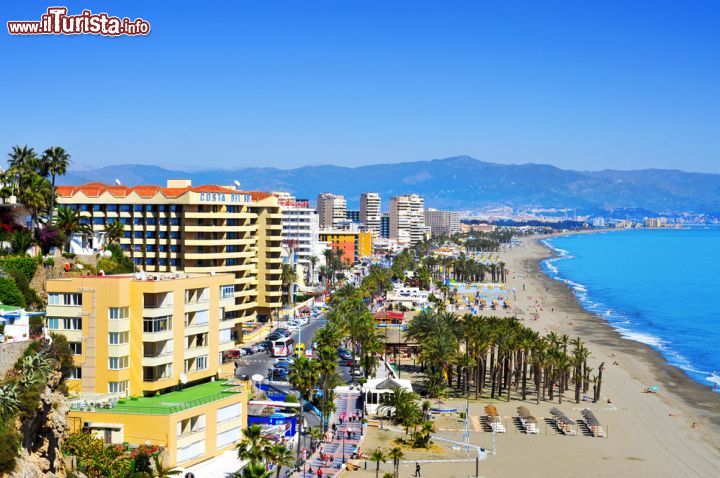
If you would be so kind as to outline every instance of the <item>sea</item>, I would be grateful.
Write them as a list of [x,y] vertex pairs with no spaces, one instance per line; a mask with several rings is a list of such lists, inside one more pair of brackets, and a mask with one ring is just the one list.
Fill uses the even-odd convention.
[[604,319],[625,338],[646,344],[659,351],[668,363],[681,369],[692,379],[717,391],[720,387],[720,227],[690,227],[682,229],[636,229],[559,236],[543,241],[557,252],[557,256],[542,262],[541,267],[547,275],[568,285],[586,310]]

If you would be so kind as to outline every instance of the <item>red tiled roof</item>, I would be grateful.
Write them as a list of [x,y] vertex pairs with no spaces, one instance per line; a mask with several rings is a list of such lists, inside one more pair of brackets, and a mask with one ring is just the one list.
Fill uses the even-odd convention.
[[134,187],[121,185],[112,185],[96,182],[91,182],[83,185],[75,186],[56,186],[56,191],[59,196],[64,197],[71,197],[79,193],[83,193],[88,197],[98,197],[106,192],[117,198],[123,198],[128,196],[133,192],[144,198],[151,198],[160,193],[167,198],[177,198],[188,192],[205,193],[250,194],[255,201],[273,196],[268,193],[256,191],[241,191],[217,185],[208,185],[192,186],[181,188],[170,188],[153,185],[139,185]]

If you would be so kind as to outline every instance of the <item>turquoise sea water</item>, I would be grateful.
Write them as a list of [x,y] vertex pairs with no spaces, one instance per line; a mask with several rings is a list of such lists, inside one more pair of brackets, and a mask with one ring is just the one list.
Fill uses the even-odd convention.
[[549,276],[568,284],[586,309],[603,317],[626,338],[647,344],[658,350],[669,363],[682,369],[694,380],[710,387],[720,383],[720,228],[693,228],[689,229],[638,230],[616,231],[593,234],[578,234],[557,237],[544,242],[557,251],[560,256],[543,261],[542,268]]

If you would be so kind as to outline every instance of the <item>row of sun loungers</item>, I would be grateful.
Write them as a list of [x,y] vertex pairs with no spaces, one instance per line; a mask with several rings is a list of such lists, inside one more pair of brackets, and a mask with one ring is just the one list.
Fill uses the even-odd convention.
[[501,423],[499,415],[495,406],[493,405],[488,405],[484,408],[488,423],[492,431],[496,433],[506,433],[506,427]]
[[519,420],[522,427],[526,434],[538,434],[541,432],[537,427],[537,419],[531,415],[529,410],[526,406],[521,406],[517,408]]
[[576,425],[576,422],[569,418],[561,411],[558,408],[554,407],[549,410],[552,416],[552,420],[561,432],[565,435],[571,436],[575,436],[577,433],[573,426]]
[[581,413],[587,426],[594,437],[606,438],[606,435],[599,422],[592,411],[588,409],[581,410]]

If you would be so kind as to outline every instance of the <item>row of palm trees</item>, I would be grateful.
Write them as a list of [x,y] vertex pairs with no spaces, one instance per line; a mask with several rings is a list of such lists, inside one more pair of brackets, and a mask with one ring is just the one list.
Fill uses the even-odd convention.
[[19,202],[27,207],[31,214],[32,230],[38,226],[38,218],[44,214],[51,215],[55,204],[55,187],[56,177],[66,174],[70,160],[70,156],[62,147],[53,146],[45,150],[42,154],[38,155],[33,148],[26,146],[14,146],[9,154],[8,169],[0,173],[0,182],[2,186],[0,190],[0,195],[4,200],[14,195]]
[[462,253],[455,257],[447,257],[427,256],[422,260],[421,265],[429,271],[431,278],[435,281],[449,280],[450,279],[462,282],[483,282],[488,278],[493,282],[505,282],[507,278],[507,270],[505,262],[493,262],[486,264],[466,255]]
[[531,393],[535,394],[536,401],[557,399],[561,404],[565,393],[573,386],[575,402],[579,403],[583,394],[593,387],[593,401],[599,400],[602,381],[602,363],[598,368],[597,376],[587,364],[591,354],[580,338],[570,339],[569,335],[562,335],[552,332],[544,336],[523,325],[514,318],[483,317],[470,314],[459,316],[453,312],[425,310],[419,313],[408,325],[406,333],[407,338],[416,342],[419,350],[418,357],[425,374],[428,394],[432,397],[440,396],[447,388],[455,386],[460,393],[467,394],[474,392],[476,399],[486,394],[493,398],[505,397],[509,401],[512,394],[525,401]]

